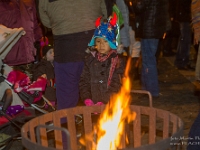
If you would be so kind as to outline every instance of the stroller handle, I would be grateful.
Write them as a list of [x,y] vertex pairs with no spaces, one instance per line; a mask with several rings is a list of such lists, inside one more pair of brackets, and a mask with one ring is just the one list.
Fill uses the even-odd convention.
[[4,80],[8,85],[12,87],[14,85],[7,80],[8,79],[4,79]]
[[7,80],[5,75],[1,75],[0,78],[1,76],[1,82],[4,81],[10,86],[11,86],[12,88],[13,84]]

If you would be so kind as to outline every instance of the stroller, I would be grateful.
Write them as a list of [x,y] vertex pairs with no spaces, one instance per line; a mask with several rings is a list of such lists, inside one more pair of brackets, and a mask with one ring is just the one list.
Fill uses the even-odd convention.
[[[24,123],[38,115],[47,113],[49,112],[41,107],[45,106],[50,102],[44,104],[40,106],[35,103],[42,99],[42,93],[45,89],[46,83],[46,79],[42,78],[40,78],[36,81],[31,84],[29,79],[27,75],[19,71],[11,71],[6,79],[4,75],[0,76],[1,83],[0,84],[1,92],[5,92],[0,103],[0,140],[0,147],[5,146],[5,149],[9,149],[14,141],[20,139],[20,132],[21,128]],[[38,113],[36,114],[36,109]],[[6,92],[9,91],[11,92]]]
[[[45,89],[46,82],[44,79],[40,79],[37,81],[31,84],[30,80],[29,80],[27,75],[19,71],[12,71],[11,67],[3,63],[2,61],[11,49],[20,38],[22,36],[26,33],[23,28],[10,29],[0,24],[0,70],[2,67],[5,73],[0,72],[0,131],[0,149],[10,149],[15,141],[20,141],[21,137],[20,131],[22,126],[24,123],[38,115],[48,113],[44,106],[49,105],[55,111],[55,107],[51,105],[49,101],[43,97],[42,93]],[[43,98],[44,102],[41,106],[35,103],[41,100]],[[41,83],[42,80],[43,82],[40,88],[36,87],[39,82]],[[9,96],[5,98],[6,100],[1,101],[5,96]],[[7,88],[9,92],[6,93]],[[18,85],[20,87],[14,87]],[[14,149],[17,149],[16,145]],[[8,80],[8,75],[10,76]],[[22,147],[18,149],[22,149]],[[11,74],[7,74],[10,73],[11,71]]]
[[[2,60],[3,60],[12,47],[17,41],[25,32],[22,27],[18,30],[11,30],[5,27],[0,25],[0,69],[3,67],[4,73],[0,72],[0,90],[1,88],[0,95],[0,150],[3,149],[8,150],[13,147],[13,143],[19,142],[19,148],[14,144],[15,150],[24,148],[21,144],[21,135],[20,130],[24,123],[33,118],[39,115],[49,113],[49,111],[56,111],[55,106],[42,94],[45,89],[46,85],[46,79],[40,78],[36,81],[31,83],[29,76],[22,72],[13,70],[9,65],[3,64]],[[12,101],[1,101],[1,100],[7,88],[10,90],[12,95]],[[76,124],[80,124],[82,121],[82,116],[77,115],[76,120]],[[9,112],[8,110],[15,110],[15,106],[18,106],[18,110],[14,111],[18,113]],[[14,34],[13,36],[12,31]]]
[[[14,70],[9,73],[7,77],[4,75],[1,76],[0,79],[2,82],[0,83],[0,87],[2,90],[1,85],[3,82],[3,87],[12,89],[13,98],[13,102],[18,101],[20,102],[14,104],[14,107],[10,100],[4,100],[3,106],[1,110],[0,111],[0,115],[4,117],[0,117],[0,121],[1,123],[1,119],[8,120],[2,124],[0,124],[0,129],[2,127],[8,127],[4,129],[9,129],[10,132],[10,126],[14,126],[15,130],[11,134],[6,132],[6,130],[0,130],[0,137],[7,136],[2,142],[0,140],[0,148],[2,144],[3,146],[7,145],[5,149],[9,149],[13,143],[13,141],[20,141],[21,139],[21,135],[19,131],[24,123],[38,115],[49,113],[49,109],[47,110],[46,111],[46,106],[50,107],[53,112],[55,108],[51,103],[51,102],[46,99],[42,94],[45,89],[46,85],[46,79],[42,77],[40,77],[35,81],[31,83],[31,82],[28,76],[22,72],[17,70]],[[76,115],[76,123],[77,125],[81,123],[82,121],[82,116],[80,115]],[[15,107],[20,105],[21,107],[23,104],[23,109],[17,109],[18,113],[17,114],[13,113],[14,109],[16,113]],[[53,125],[50,121],[48,125]],[[38,105],[37,102],[40,102],[41,105]],[[3,66],[6,67],[6,65]],[[8,111],[11,110],[10,112]],[[79,136],[81,135],[76,135]]]

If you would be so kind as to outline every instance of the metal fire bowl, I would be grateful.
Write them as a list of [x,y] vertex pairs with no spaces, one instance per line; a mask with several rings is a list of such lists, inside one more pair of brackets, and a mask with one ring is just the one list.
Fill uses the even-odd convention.
[[[69,150],[78,150],[77,130],[77,126],[75,122],[76,115],[80,115],[83,117],[82,128],[84,132],[83,136],[92,132],[93,126],[95,123],[93,119],[95,115],[94,113],[97,112],[101,113],[104,109],[105,105],[100,106],[83,106],[61,110],[42,115],[31,120],[24,125],[21,130],[22,142],[25,147],[30,150],[63,150],[63,143],[67,144]],[[122,134],[121,144],[119,148],[121,150],[164,150],[173,148],[175,149],[179,149],[181,144],[180,141],[181,137],[183,137],[183,122],[177,115],[173,114],[168,111],[163,110],[152,107],[149,107],[132,105],[130,107],[133,112],[136,112],[136,117],[134,121],[126,125],[126,129],[123,135]],[[48,132],[45,126],[48,128],[53,128],[53,133],[54,147],[49,146],[49,137]],[[70,135],[69,143],[63,142],[63,135],[65,135],[61,133],[61,130],[68,135],[67,130]],[[85,150],[91,150],[92,142],[86,142]],[[67,119],[67,123],[62,125],[63,118]],[[126,144],[127,136],[129,140],[129,144]],[[150,97],[150,106],[152,106],[152,102]]]
[[[171,147],[177,144],[181,136],[183,136],[183,123],[181,119],[177,116],[167,111],[151,107],[137,106],[132,105],[131,110],[137,112],[136,119],[132,123],[132,129],[129,128],[129,132],[132,132],[133,138],[132,142],[134,147],[130,148],[126,148],[125,138],[128,132],[124,132],[124,134],[121,143],[121,149],[142,150],[163,150]],[[94,106],[90,107],[82,106],[84,107],[79,107],[61,110],[57,111],[35,118],[28,122],[23,126],[21,130],[22,138],[22,142],[24,146],[28,149],[33,150],[44,150],[63,149],[62,144],[62,135],[60,131],[55,129],[54,131],[55,147],[53,148],[49,147],[48,142],[47,130],[43,128],[40,129],[40,142],[36,138],[36,134],[37,135],[35,130],[38,126],[42,125],[46,125],[52,122],[55,127],[61,127],[61,118],[68,118],[67,128],[70,134],[70,140],[71,150],[78,150],[77,143],[76,129],[75,120],[75,115],[79,114],[83,114],[83,122],[84,130],[85,134],[92,132],[92,127],[93,125],[91,117],[93,112],[102,112],[105,106]],[[149,116],[148,122],[150,123],[144,126],[148,126],[148,144],[142,146],[142,137],[143,139],[142,130],[142,115]],[[161,139],[158,141],[156,141],[156,121],[157,117],[163,120],[162,135]],[[91,142],[86,143],[86,149],[90,150],[91,146]],[[171,140],[171,137],[175,137],[176,140]]]

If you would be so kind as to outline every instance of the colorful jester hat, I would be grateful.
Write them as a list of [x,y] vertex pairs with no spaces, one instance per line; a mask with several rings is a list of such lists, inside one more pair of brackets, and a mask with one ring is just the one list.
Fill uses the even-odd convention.
[[97,19],[95,24],[96,28],[93,36],[89,44],[87,45],[90,46],[94,46],[95,44],[95,38],[99,37],[102,38],[103,38],[108,41],[109,44],[111,49],[117,49],[118,44],[116,40],[119,32],[119,28],[117,22],[117,16],[114,12],[113,17],[110,17],[107,22],[101,22],[101,17],[100,17]]

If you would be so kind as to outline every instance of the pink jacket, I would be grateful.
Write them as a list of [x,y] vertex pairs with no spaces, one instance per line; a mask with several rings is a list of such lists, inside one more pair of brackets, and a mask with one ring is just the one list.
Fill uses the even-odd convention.
[[18,93],[22,91],[26,92],[28,94],[32,94],[36,91],[40,92],[37,94],[39,94],[38,96],[34,98],[34,102],[36,102],[41,99],[42,94],[45,90],[47,81],[46,79],[42,77],[38,77],[38,79],[34,82],[31,83],[29,77],[25,74],[19,71],[15,70],[14,70],[10,72],[7,77],[7,81],[9,81],[12,85],[13,83],[14,92]]
[[35,41],[39,41],[42,36],[42,31],[38,23],[37,17],[36,14],[35,1],[33,0],[10,0],[10,2],[0,2],[0,24],[2,24],[8,27],[9,28],[16,28],[23,27],[26,32],[26,34],[20,38],[18,42],[14,45],[8,54],[3,61],[7,64],[10,65],[15,65],[26,64],[34,61],[34,57],[36,54],[36,50],[34,47],[34,43]]

